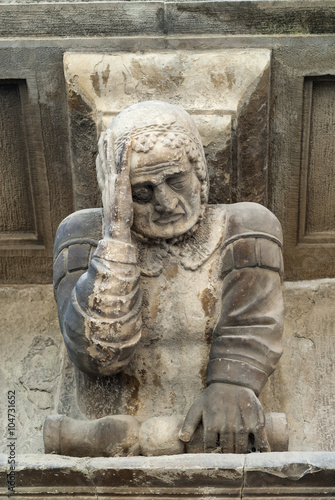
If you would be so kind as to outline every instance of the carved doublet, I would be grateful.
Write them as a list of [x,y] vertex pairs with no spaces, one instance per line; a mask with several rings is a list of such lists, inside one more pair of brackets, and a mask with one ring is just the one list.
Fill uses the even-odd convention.
[[[89,402],[97,397],[96,391],[102,390],[89,376],[81,375],[80,406],[90,419],[109,414],[125,413],[135,415],[142,419],[161,414],[184,413],[202,391],[206,384],[207,365],[214,331],[232,327],[222,319],[226,312],[229,316],[235,304],[225,305],[225,288],[228,274],[238,280],[239,274],[250,268],[266,269],[269,274],[277,277],[282,272],[281,231],[277,219],[265,208],[250,202],[231,205],[208,206],[204,217],[194,235],[175,245],[148,245],[144,243],[134,242],[138,251],[138,265],[141,271],[140,286],[143,294],[142,317],[142,337],[133,357],[123,371],[108,378],[108,391],[104,393],[104,404],[97,409]],[[54,285],[61,324],[71,292],[79,278],[86,270],[98,242],[102,237],[102,209],[94,209],[76,212],[63,221],[57,233],[54,257]]]

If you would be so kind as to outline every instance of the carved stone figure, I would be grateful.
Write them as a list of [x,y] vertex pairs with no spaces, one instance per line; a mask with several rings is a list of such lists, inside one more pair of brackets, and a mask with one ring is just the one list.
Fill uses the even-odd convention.
[[184,451],[216,451],[241,453],[270,450],[265,424],[265,415],[258,397],[282,354],[283,305],[281,288],[282,262],[282,234],[279,222],[269,210],[258,204],[207,205],[208,187],[207,167],[199,134],[191,117],[182,108],[158,101],[150,101],[131,106],[118,115],[100,138],[97,172],[104,208],[78,211],[66,218],[59,227],[55,241],[54,286],[61,328],[70,358],[88,380],[103,377],[109,380],[109,400],[105,401],[106,417],[97,420],[77,422],[62,416],[49,417],[45,425],[45,450],[75,455],[112,455],[180,453]]

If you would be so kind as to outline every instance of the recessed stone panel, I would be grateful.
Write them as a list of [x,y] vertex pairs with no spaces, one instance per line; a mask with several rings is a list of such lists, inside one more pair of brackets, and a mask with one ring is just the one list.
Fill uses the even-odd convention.
[[300,209],[301,213],[300,217],[299,242],[320,243],[335,243],[335,165],[334,161],[335,151],[335,144],[334,140],[335,132],[335,77],[317,77],[315,78],[307,78],[305,82],[304,103],[304,138],[302,164],[301,168]]
[[22,110],[21,92],[26,90],[24,81],[0,81],[0,170],[1,174],[0,191],[0,211],[2,215],[0,219],[0,233],[2,237],[27,236],[33,237],[36,230],[28,159]]

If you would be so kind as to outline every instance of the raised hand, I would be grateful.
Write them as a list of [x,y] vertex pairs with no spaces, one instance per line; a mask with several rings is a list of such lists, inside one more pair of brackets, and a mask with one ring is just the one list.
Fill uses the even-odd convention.
[[130,166],[131,140],[127,139],[123,146],[118,167],[117,168],[113,146],[114,142],[111,132],[107,131],[105,135],[101,137],[98,145],[99,149],[99,153],[96,164],[98,181],[102,196],[104,214],[105,230],[104,240],[108,240],[112,239],[125,242],[131,242],[131,237],[130,229],[132,225],[133,211],[133,206],[129,173]]
[[255,394],[251,389],[237,385],[221,383],[210,384],[191,407],[185,419],[179,435],[180,439],[185,442],[189,441],[201,421],[203,422],[204,434],[204,452],[245,453],[249,451],[270,451],[265,431],[265,420],[263,408]]

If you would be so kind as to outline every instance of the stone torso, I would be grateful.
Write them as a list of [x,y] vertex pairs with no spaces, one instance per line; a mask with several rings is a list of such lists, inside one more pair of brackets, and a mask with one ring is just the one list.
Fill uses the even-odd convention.
[[205,218],[195,235],[178,244],[169,245],[165,242],[159,245],[151,245],[135,242],[138,249],[138,262],[141,272],[140,284],[143,296],[142,317],[142,338],[133,358],[123,372],[107,378],[100,383],[90,376],[78,372],[79,392],[79,406],[83,413],[90,418],[96,418],[110,414],[132,414],[141,420],[160,415],[184,414],[206,385],[206,371],[213,331],[221,309],[222,281],[219,277],[220,273],[219,255],[225,232],[225,210],[223,206],[209,208]]
[[[153,416],[177,414],[184,415],[206,385],[207,364],[215,326],[219,335],[224,335],[215,348],[219,358],[223,349],[227,358],[233,359],[232,376],[237,377],[236,367],[252,359],[255,363],[257,375],[271,372],[280,352],[280,323],[273,305],[280,290],[280,274],[282,270],[280,243],[281,234],[279,222],[268,210],[258,204],[242,203],[231,205],[207,206],[204,217],[194,234],[175,244],[164,242],[151,245],[134,240],[137,251],[137,264],[140,270],[140,287],[143,295],[142,316],[142,337],[131,360],[123,370],[115,375],[104,377],[90,376],[76,369],[76,399],[82,416],[92,419],[112,414],[128,414],[144,420]],[[93,209],[74,213],[63,222],[56,238],[54,272],[55,286],[60,320],[64,314],[72,291],[81,275],[87,270],[89,261],[97,243],[102,237],[102,210]],[[253,336],[247,341],[251,323],[253,327]]]

